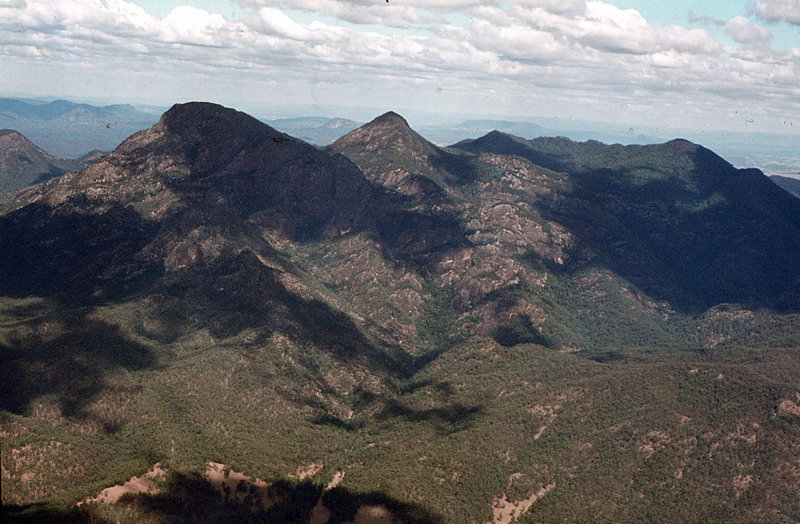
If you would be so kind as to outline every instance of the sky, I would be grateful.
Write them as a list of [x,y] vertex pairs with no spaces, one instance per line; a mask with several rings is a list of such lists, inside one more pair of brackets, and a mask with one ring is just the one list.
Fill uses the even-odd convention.
[[800,0],[388,0],[0,0],[0,93],[93,101],[165,106],[190,100],[214,101],[263,117],[289,116],[301,112],[365,118],[389,110],[447,115],[503,115],[519,120],[540,117],[683,128],[800,133]]

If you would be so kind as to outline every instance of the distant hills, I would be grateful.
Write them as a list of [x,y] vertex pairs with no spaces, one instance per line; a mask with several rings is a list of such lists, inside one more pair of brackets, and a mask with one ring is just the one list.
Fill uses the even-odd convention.
[[94,150],[112,150],[133,133],[153,125],[158,119],[158,114],[141,111],[129,105],[112,105],[101,107],[62,100],[47,102],[7,98],[0,98],[0,128],[13,129],[25,136],[49,153],[60,157],[73,158],[84,155]]
[[[499,130],[513,135],[531,138],[542,136],[568,136],[574,139],[583,139],[594,138],[609,142],[636,143],[656,143],[657,139],[641,134],[634,135],[630,133],[616,132],[612,130],[598,131],[582,131],[578,130],[568,131],[545,127],[529,122],[492,119],[470,119],[452,124],[428,124],[420,127],[419,132],[428,139],[439,145],[449,145],[469,137],[479,136],[494,130]],[[311,117],[295,117],[297,118],[269,119],[262,120],[266,123],[281,131],[316,145],[328,145],[363,124],[345,118]]]
[[[429,116],[423,119],[426,123],[417,127],[417,131],[428,140],[440,146],[450,145],[465,139],[481,136],[495,130],[528,139],[540,137],[566,137],[575,141],[597,140],[609,144],[659,144],[677,135],[706,145],[738,167],[758,168],[771,175],[795,174],[800,167],[796,152],[800,147],[800,137],[792,133],[727,132],[721,131],[666,129],[645,126],[626,128],[601,123],[542,118],[534,122],[496,118],[469,119],[447,123],[435,121]],[[355,122],[337,118],[303,117],[264,121],[280,130],[316,145],[328,145],[359,125]]]
[[312,144],[317,145],[327,145],[331,143],[342,136],[359,127],[361,123],[342,118],[308,117],[297,117],[272,120],[264,120],[264,122],[281,131]]
[[[575,141],[598,140],[606,143],[635,144],[656,144],[678,135],[710,147],[737,167],[756,167],[771,175],[795,174],[800,168],[796,153],[800,145],[800,137],[795,133],[776,133],[674,130],[654,126],[622,127],[588,121],[541,118],[534,122],[504,118],[469,118],[459,121],[450,116],[445,119],[431,115],[417,115],[425,122],[416,130],[439,147],[483,135],[494,130],[526,138],[565,136]],[[158,119],[160,112],[147,108],[138,108],[125,104],[98,106],[61,100],[47,101],[18,98],[0,98],[0,127],[17,130],[47,151],[57,156],[75,158],[95,149],[112,150],[133,132],[152,126]],[[303,116],[294,118],[262,119],[268,125],[317,146],[325,146],[358,127],[361,122],[338,117]],[[297,111],[308,111],[307,106]],[[346,108],[337,108],[345,114]]]
[[[345,522],[376,516],[401,522],[572,521],[796,521],[800,519],[798,461],[800,457],[800,202],[756,170],[739,170],[705,147],[681,139],[642,147],[555,138],[525,139],[496,131],[443,148],[422,137],[396,112],[385,113],[321,148],[293,137],[240,112],[209,103],[176,104],[151,127],[133,134],[112,152],[86,167],[23,189],[0,211],[0,380],[4,520],[194,521]],[[148,471],[167,471],[152,492],[129,493],[116,504],[76,504]],[[218,477],[240,479],[226,491]]]

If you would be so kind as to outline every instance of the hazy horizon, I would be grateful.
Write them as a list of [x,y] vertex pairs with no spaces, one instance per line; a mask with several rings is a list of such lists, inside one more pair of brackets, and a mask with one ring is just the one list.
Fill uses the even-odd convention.
[[[797,154],[800,149],[800,138],[794,134],[759,131],[752,132],[664,127],[617,122],[613,123],[583,119],[471,113],[439,113],[422,110],[405,111],[394,108],[295,105],[278,108],[265,107],[248,109],[232,105],[234,109],[246,112],[282,131],[303,139],[303,124],[315,137],[312,124],[287,123],[292,120],[345,118],[361,125],[390,110],[400,113],[418,133],[438,146],[448,146],[465,139],[479,138],[493,129],[528,139],[551,136],[563,136],[576,141],[596,140],[608,144],[657,144],[676,139],[686,139],[711,149],[739,168],[758,168],[768,175],[779,175],[800,179],[800,159]],[[53,139],[58,136],[59,131],[48,129],[46,121],[37,126],[45,128],[34,131],[22,124],[16,129],[31,138],[50,153],[71,158],[76,158],[98,148],[113,149],[100,134],[94,144],[88,135],[74,151],[74,145],[54,146]],[[0,92],[0,97],[45,104],[60,99],[75,103],[95,106],[128,105],[150,113],[153,123],[171,106],[152,106],[137,104],[130,100],[112,100],[81,97],[47,96]],[[328,140],[318,141],[310,135],[304,138],[318,145],[329,145],[336,137],[327,132]],[[45,142],[37,142],[42,131],[49,137]],[[7,122],[5,127],[15,127]]]

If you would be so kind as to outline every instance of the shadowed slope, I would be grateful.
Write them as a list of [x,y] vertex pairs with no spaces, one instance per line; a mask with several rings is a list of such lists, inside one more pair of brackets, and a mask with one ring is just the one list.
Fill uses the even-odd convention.
[[800,203],[773,185],[757,170],[737,170],[709,150],[683,140],[650,146],[609,146],[596,142],[576,143],[563,138],[526,140],[494,132],[461,147],[475,153],[487,152],[521,156],[539,165],[568,172],[573,185],[571,190],[544,200],[541,209],[548,217],[566,226],[575,234],[580,247],[590,250],[607,267],[638,285],[653,298],[667,301],[688,312],[697,312],[722,302],[737,302],[783,310],[800,308],[800,266],[796,263],[800,249]]

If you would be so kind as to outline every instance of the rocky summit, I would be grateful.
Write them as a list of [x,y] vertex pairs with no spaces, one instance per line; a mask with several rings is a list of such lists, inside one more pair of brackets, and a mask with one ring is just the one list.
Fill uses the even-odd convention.
[[320,150],[239,112],[206,102],[172,106],[155,126],[130,136],[116,150],[86,167],[16,191],[0,213],[0,332],[4,521],[228,521],[305,522],[721,521],[788,522],[800,520],[800,414],[800,202],[756,170],[739,170],[701,146],[680,139],[656,146],[625,146],[552,138],[524,139],[497,132],[441,149],[420,136],[396,113],[386,113]]

